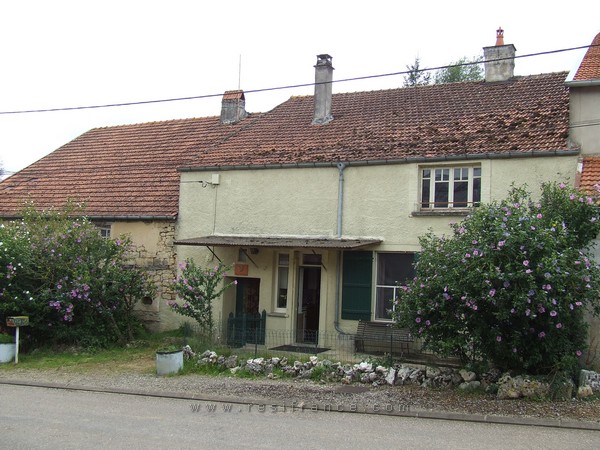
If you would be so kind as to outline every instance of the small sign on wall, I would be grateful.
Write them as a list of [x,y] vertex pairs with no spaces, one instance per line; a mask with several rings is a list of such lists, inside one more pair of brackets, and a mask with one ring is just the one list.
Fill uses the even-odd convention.
[[238,276],[247,276],[248,274],[248,264],[242,263],[235,263],[234,266],[234,274]]

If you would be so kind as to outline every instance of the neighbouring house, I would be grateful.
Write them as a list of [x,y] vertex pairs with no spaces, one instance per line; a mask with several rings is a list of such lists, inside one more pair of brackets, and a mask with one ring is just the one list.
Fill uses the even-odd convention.
[[[584,191],[597,194],[600,186],[600,32],[593,41],[572,79],[566,82],[570,90],[571,103],[570,136],[582,148],[582,152],[577,171],[577,186]],[[600,366],[600,318],[596,318],[590,315],[589,348],[585,358],[588,365]],[[600,263],[600,240],[596,240],[595,259]]]
[[[132,257],[136,264],[149,270],[158,287],[155,299],[146,299],[138,305],[138,313],[148,328],[156,331],[178,327],[181,319],[166,306],[167,301],[174,300],[175,296],[170,286],[176,275],[176,248],[172,245],[176,231],[179,202],[179,178],[178,167],[189,163],[199,152],[214,145],[239,129],[239,118],[247,116],[244,109],[245,100],[242,91],[225,92],[221,116],[129,125],[92,129],[43,158],[0,183],[0,220],[20,218],[25,202],[32,202],[39,210],[63,206],[69,199],[85,203],[85,212],[105,236],[129,235],[134,245]],[[252,117],[246,117],[246,123],[252,123]]]
[[157,329],[174,328],[181,321],[165,305],[174,296],[167,283],[175,276],[176,263],[192,257],[200,266],[211,266],[220,261],[232,266],[229,277],[238,281],[214,306],[222,339],[229,339],[248,316],[262,315],[252,335],[235,336],[236,344],[296,344],[331,348],[340,345],[339,337],[356,333],[359,320],[388,324],[397,286],[413,274],[413,262],[419,250],[418,237],[430,229],[437,233],[449,233],[449,223],[461,220],[477,204],[503,198],[513,183],[534,186],[549,180],[574,184],[582,155],[598,151],[598,130],[571,127],[575,120],[569,102],[587,106],[587,95],[598,95],[592,87],[566,85],[567,72],[514,77],[515,46],[504,44],[500,30],[495,45],[484,48],[485,80],[364,92],[332,94],[333,60],[329,54],[317,55],[314,96],[293,97],[267,113],[247,115],[243,91],[230,91],[223,96],[221,117],[193,119],[94,129],[0,184],[0,218],[18,217],[23,200],[31,199],[41,208],[63,203],[68,196],[86,202],[90,218],[109,227],[111,235],[129,233],[140,250],[139,263],[154,268],[163,288],[150,305],[140,305],[140,313]]

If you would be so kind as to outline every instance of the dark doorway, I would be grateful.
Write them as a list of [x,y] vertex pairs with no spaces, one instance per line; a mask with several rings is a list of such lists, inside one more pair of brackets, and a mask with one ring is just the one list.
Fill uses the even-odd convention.
[[300,267],[299,270],[298,289],[296,341],[299,343],[305,343],[318,344],[318,339],[320,302],[321,267]]
[[236,316],[244,314],[257,314],[259,310],[259,299],[260,279],[256,278],[237,278],[236,293]]

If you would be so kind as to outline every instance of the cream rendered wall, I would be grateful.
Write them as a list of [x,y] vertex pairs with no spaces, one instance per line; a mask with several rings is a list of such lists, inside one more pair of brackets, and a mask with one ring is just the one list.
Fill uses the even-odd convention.
[[[202,187],[198,180],[211,179],[212,172],[198,172],[182,173],[180,219],[177,238],[182,239],[218,234],[281,236],[336,236],[339,170],[333,167],[220,171],[220,185]],[[461,221],[464,215],[422,216],[413,215],[419,198],[419,169],[425,165],[400,164],[371,166],[348,166],[344,171],[344,197],[342,233],[344,237],[367,237],[383,239],[382,244],[366,250],[415,252],[419,250],[418,238],[430,229],[439,234],[450,233],[449,223]],[[534,193],[541,182],[560,181],[573,184],[578,156],[509,159],[486,159],[478,161],[457,161],[448,166],[480,164],[482,171],[482,202],[504,199],[513,182],[518,185],[526,183]],[[277,250],[261,248],[252,258],[256,263],[249,262],[249,277],[261,278],[260,308],[272,314],[275,291],[274,281]],[[322,270],[320,330],[334,331],[336,280],[338,253],[333,250],[321,251],[326,270]],[[266,327],[290,329],[294,328],[295,289],[299,255],[305,250],[295,248],[290,271],[291,278],[287,315],[269,314]],[[209,251],[202,247],[178,246],[178,258],[195,257],[201,265],[215,262]],[[237,249],[214,248],[224,263],[231,264],[237,260]],[[339,326],[347,332],[356,332],[356,321],[340,321]],[[223,305],[230,309],[235,302],[226,298]],[[223,317],[230,311],[220,310]]]
[[570,136],[576,145],[581,146],[583,155],[600,153],[600,139],[598,139],[600,126],[598,122],[600,118],[600,85],[595,86],[581,87],[570,87]]

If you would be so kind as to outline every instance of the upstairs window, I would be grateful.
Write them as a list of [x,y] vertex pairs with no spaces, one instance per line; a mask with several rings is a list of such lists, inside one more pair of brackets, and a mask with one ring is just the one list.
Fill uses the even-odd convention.
[[421,168],[421,196],[420,209],[466,208],[480,205],[481,199],[481,168],[468,166],[460,167],[443,167]]

